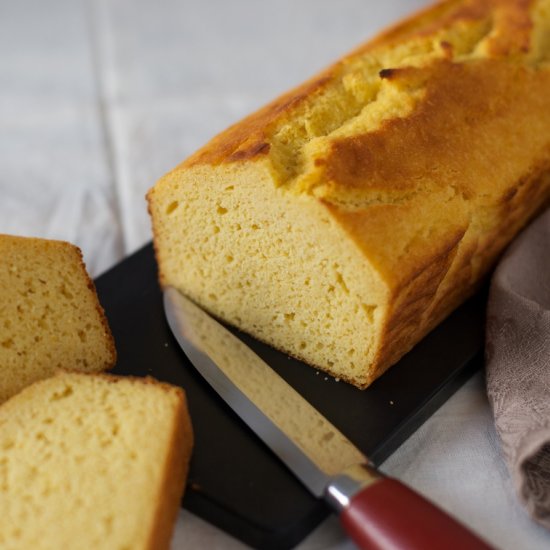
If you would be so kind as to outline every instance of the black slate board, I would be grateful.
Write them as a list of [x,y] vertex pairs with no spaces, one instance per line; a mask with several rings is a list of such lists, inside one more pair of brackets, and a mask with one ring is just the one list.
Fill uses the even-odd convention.
[[[187,395],[196,441],[183,506],[255,548],[280,549],[293,547],[330,513],[323,503],[311,497],[296,479],[221,400],[193,368],[173,338],[165,321],[152,246],[148,245],[96,279],[96,286],[116,341],[118,360],[114,373],[149,376],[184,387]],[[383,461],[480,367],[482,359],[485,296],[481,294],[460,308],[365,392],[325,375],[245,335],[239,334],[253,349],[377,464]]]

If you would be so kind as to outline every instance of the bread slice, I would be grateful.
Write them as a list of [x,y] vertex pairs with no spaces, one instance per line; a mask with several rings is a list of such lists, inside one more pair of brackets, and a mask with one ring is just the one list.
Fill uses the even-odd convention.
[[99,303],[94,286],[86,271],[80,250],[73,245],[65,242],[5,235],[0,235],[0,403],[33,382],[51,375],[58,368],[68,368],[91,372],[102,371],[112,367],[116,361],[116,353],[113,339],[102,308]]
[[62,373],[46,380],[35,383],[0,406],[0,547],[7,550],[109,549],[158,550],[168,548],[186,477],[193,436],[183,390],[153,380],[78,373]]
[[177,287],[215,315],[282,350],[364,389],[477,289],[507,243],[550,198],[550,0],[459,0],[441,3],[397,25],[310,80],[226,130],[160,180],[148,195],[161,283]]

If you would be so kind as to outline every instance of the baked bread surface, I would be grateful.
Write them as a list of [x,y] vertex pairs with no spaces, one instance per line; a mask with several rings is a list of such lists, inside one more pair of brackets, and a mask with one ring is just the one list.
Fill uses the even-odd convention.
[[116,361],[116,352],[112,336],[93,284],[86,271],[81,252],[76,246],[66,242],[13,236],[0,234],[0,403],[33,382],[51,375],[58,369],[67,368],[90,372],[102,371],[112,367]]
[[181,389],[152,380],[96,374],[61,373],[30,386],[0,406],[0,548],[8,550],[110,549],[153,550],[168,549],[186,478],[193,437],[184,394]]
[[176,286],[212,313],[284,351],[364,389],[477,289],[506,245],[525,224],[548,203],[550,191],[550,0],[467,0],[440,3],[395,26],[349,54],[328,69],[221,133],[158,182],[148,195],[161,283]]

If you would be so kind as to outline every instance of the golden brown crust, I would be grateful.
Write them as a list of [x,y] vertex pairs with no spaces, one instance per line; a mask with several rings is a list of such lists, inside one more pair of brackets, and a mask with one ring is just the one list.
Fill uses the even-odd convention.
[[533,0],[474,0],[456,1],[450,0],[426,9],[381,33],[374,39],[355,49],[340,60],[302,84],[282,95],[259,110],[233,125],[217,136],[176,168],[190,167],[197,164],[210,164],[214,165],[224,162],[239,162],[264,156],[269,153],[270,147],[269,141],[274,127],[281,124],[306,100],[311,100],[314,95],[320,93],[326,85],[339,76],[342,65],[352,57],[426,35],[431,35],[457,24],[487,21],[491,24],[491,38],[488,43],[488,54],[491,58],[508,57],[520,53],[528,53],[530,46],[532,23],[530,12]]
[[[399,193],[428,186],[454,189],[468,199],[474,197],[480,181],[491,183],[493,166],[488,165],[486,155],[472,155],[478,147],[500,155],[500,146],[495,143],[494,137],[508,130],[526,131],[517,123],[538,117],[547,100],[538,98],[550,84],[550,72],[540,73],[522,66],[512,66],[504,60],[482,60],[462,65],[443,60],[425,69],[418,69],[413,72],[430,72],[425,95],[411,115],[386,121],[378,130],[335,140],[325,161],[326,200],[345,194],[351,189],[358,189],[365,195],[371,191],[389,192],[394,190]],[[438,165],[445,168],[434,175]]]
[[313,94],[318,93],[330,79],[331,75],[329,70],[286,93],[267,105],[226,130],[214,138],[204,147],[200,149],[175,169],[201,164],[210,164],[214,165],[224,162],[240,162],[264,156],[270,152],[270,145],[266,141],[269,128],[276,123],[304,101],[311,98]]
[[364,51],[368,48],[389,45],[419,36],[431,35],[441,29],[445,29],[457,24],[469,24],[485,20],[492,21],[493,36],[490,42],[489,53],[494,56],[507,56],[520,52],[527,52],[530,45],[530,33],[532,26],[532,21],[529,13],[534,0],[473,0],[467,1],[455,0],[441,2],[417,14],[414,18],[408,19],[386,31],[357,51]]
[[117,354],[115,342],[104,310],[99,300],[94,282],[89,275],[84,261],[82,252],[80,248],[70,243],[64,243],[74,248],[77,253],[83,276],[86,278],[86,282],[88,287],[95,297],[96,306],[96,310],[101,323],[104,329],[105,339],[106,337],[110,357],[104,369],[109,370],[115,366],[117,359]]

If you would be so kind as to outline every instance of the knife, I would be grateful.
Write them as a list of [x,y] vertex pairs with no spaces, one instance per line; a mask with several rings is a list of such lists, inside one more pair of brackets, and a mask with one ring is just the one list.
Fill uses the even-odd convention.
[[167,321],[177,341],[193,365],[221,397],[317,498],[322,498],[337,513],[346,532],[360,548],[387,550],[489,550],[490,546],[435,505],[397,480],[387,477],[375,468],[365,455],[245,344],[216,320],[173,287],[165,287],[164,292],[164,305]]

